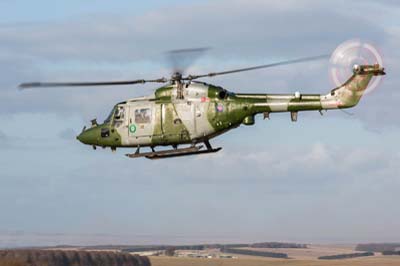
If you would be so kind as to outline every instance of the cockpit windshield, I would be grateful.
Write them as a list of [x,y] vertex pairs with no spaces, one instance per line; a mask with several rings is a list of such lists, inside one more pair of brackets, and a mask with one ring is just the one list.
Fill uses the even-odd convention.
[[120,104],[119,104],[115,106],[114,107],[110,113],[107,118],[104,122],[106,124],[108,124],[112,122],[113,126],[118,127],[122,125],[125,120],[125,106]]
[[110,123],[113,116],[115,112],[116,108],[116,106],[115,106],[110,113],[104,122],[105,124]]

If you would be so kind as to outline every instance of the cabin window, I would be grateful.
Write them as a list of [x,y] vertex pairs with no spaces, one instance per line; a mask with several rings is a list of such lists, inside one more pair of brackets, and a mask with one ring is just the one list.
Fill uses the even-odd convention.
[[149,108],[144,108],[142,109],[136,109],[135,112],[135,122],[139,124],[150,123],[151,121],[151,109]]

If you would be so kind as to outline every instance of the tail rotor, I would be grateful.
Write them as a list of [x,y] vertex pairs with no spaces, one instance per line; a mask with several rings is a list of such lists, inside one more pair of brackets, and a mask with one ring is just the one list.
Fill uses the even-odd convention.
[[[365,65],[370,65],[379,64],[379,66],[383,66],[383,59],[377,48],[376,48],[371,44],[363,41],[359,39],[353,39],[344,42],[337,47],[332,54],[330,58],[330,62],[329,75],[334,86],[338,87],[346,81],[353,73],[354,67]],[[366,90],[364,94],[367,94],[373,91],[380,83],[382,79],[382,76],[376,76],[371,82]]]

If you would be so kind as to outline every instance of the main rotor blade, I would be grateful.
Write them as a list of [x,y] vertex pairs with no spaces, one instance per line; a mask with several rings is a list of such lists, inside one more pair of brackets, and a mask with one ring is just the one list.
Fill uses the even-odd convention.
[[40,82],[24,83],[19,85],[19,89],[24,89],[42,87],[71,87],[92,86],[101,86],[122,85],[126,85],[141,84],[149,82],[164,83],[168,81],[166,78],[159,78],[161,79],[147,80],[142,79],[140,80],[123,81],[91,82]]
[[201,48],[194,48],[184,49],[174,50],[166,52],[167,59],[169,64],[173,71],[173,73],[181,73],[181,74],[201,56],[208,50],[211,49],[207,47],[203,47]]
[[226,71],[218,72],[212,72],[207,74],[199,75],[190,75],[184,78],[184,80],[191,80],[200,78],[205,77],[213,77],[215,76],[229,74],[241,72],[254,70],[273,67],[284,65],[294,64],[304,62],[319,60],[327,58],[331,55],[325,54],[325,55],[321,55],[309,57],[302,58],[291,60],[278,62],[269,64],[256,66],[252,67],[238,69]]

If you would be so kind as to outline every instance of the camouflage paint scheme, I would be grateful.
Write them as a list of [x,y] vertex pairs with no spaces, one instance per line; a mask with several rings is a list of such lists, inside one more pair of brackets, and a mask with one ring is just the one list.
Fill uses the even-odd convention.
[[84,131],[77,137],[82,143],[95,146],[108,147],[114,149],[118,147],[149,147],[184,144],[196,144],[215,137],[241,125],[253,125],[257,114],[264,113],[264,117],[269,117],[269,113],[280,112],[291,112],[293,122],[297,120],[297,111],[315,111],[345,108],[349,108],[357,105],[373,76],[384,75],[383,69],[378,65],[366,65],[362,66],[355,66],[353,75],[341,86],[324,95],[316,94],[243,94],[230,92],[220,87],[199,82],[184,83],[184,99],[177,99],[177,84],[171,84],[157,89],[152,96],[133,99],[117,104],[113,109],[108,119],[102,125],[95,125]]

